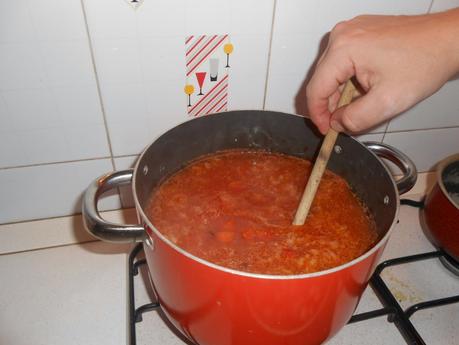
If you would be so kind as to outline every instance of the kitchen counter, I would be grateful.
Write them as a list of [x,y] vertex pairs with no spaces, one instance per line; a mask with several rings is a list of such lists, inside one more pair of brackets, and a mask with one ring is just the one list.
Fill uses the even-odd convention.
[[[117,245],[95,241],[82,244],[76,244],[4,255],[0,256],[0,271],[3,275],[0,287],[0,344],[16,345],[49,344],[106,344],[115,345],[128,343],[128,297],[127,256],[134,245]],[[443,267],[437,258],[384,270],[382,277],[403,307],[425,300],[459,294],[459,279]],[[413,323],[427,344],[459,344],[459,303],[416,312],[412,318]],[[401,206],[399,217],[400,222],[391,237],[384,253],[383,260],[391,258],[435,250],[423,233],[419,223],[418,210],[407,206]],[[367,344],[406,344],[394,325],[387,322],[386,316],[346,326],[328,345]],[[185,343],[166,325],[157,312],[148,312],[137,326],[137,341],[139,345],[147,344],[178,345]],[[148,284],[144,274],[135,278],[137,306],[150,301]],[[381,305],[370,287],[365,292],[357,310],[361,312],[381,308]]]

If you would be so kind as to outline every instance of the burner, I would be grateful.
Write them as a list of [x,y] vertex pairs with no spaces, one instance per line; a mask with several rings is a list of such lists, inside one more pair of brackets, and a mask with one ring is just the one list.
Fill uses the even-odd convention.
[[454,274],[454,275],[459,276],[459,262],[454,259],[448,255],[446,254],[443,256],[442,256],[439,258],[441,262],[448,270]]

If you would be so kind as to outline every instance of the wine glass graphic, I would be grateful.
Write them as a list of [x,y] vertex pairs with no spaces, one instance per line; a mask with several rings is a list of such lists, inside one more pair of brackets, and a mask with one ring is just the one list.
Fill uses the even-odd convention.
[[194,92],[194,86],[191,84],[189,84],[188,81],[184,88],[184,93],[188,95],[188,107],[192,106],[191,105],[191,94],[195,93]]
[[225,68],[229,68],[229,56],[233,51],[234,48],[232,44],[229,42],[230,43],[226,43],[223,48],[224,52],[227,56],[227,63],[225,67]]
[[200,88],[200,93],[199,91],[198,95],[203,95],[202,90],[202,89],[207,72],[196,72],[195,74]]

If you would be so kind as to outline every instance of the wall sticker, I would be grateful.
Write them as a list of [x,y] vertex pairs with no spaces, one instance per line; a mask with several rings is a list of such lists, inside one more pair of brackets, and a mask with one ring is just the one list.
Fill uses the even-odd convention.
[[185,41],[186,67],[186,80],[184,91],[187,97],[187,103],[188,114],[195,117],[228,110],[227,109],[228,99],[228,88],[230,64],[230,57],[234,48],[230,40],[228,35],[201,35],[187,37]]

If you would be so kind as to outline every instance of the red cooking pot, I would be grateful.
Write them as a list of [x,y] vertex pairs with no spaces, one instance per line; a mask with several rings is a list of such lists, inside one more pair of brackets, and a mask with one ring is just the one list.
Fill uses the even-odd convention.
[[424,203],[423,216],[429,234],[434,243],[447,254],[459,266],[459,153],[446,158],[438,164],[436,171],[436,182],[433,188],[427,196]]
[[[90,185],[84,196],[83,211],[85,225],[94,236],[106,241],[144,241],[144,248],[152,283],[162,309],[173,324],[190,340],[201,345],[263,345],[284,344],[293,345],[318,344],[331,337],[346,324],[352,315],[381,255],[396,221],[399,207],[399,193],[409,190],[416,181],[416,170],[412,162],[400,152],[384,144],[372,143],[365,145],[344,134],[339,136],[328,167],[347,180],[353,190],[365,204],[376,222],[379,239],[375,246],[356,259],[343,265],[316,273],[296,275],[271,275],[248,273],[219,266],[188,253],[163,236],[147,217],[145,211],[151,191],[166,178],[197,157],[222,150],[240,148],[263,149],[313,160],[319,149],[322,138],[308,119],[295,115],[263,111],[235,111],[193,119],[170,130],[155,140],[141,155],[134,170],[115,172],[102,176]],[[141,225],[120,225],[103,221],[97,210],[97,201],[103,192],[131,182],[136,207]],[[401,168],[405,176],[395,184],[389,172],[378,156],[391,160]]]

